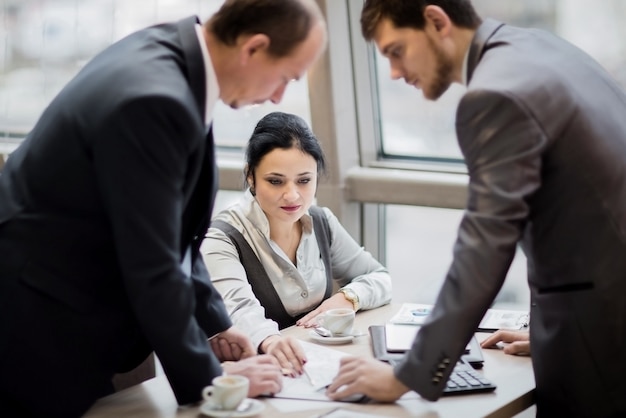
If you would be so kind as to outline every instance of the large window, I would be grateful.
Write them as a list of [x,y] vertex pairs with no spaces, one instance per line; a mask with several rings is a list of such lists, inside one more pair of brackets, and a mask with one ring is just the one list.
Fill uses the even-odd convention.
[[[223,0],[0,0],[0,142],[12,140],[17,141],[30,130],[47,104],[90,58],[107,46],[126,35],[143,27],[192,15],[198,15],[203,22],[222,4]],[[220,103],[216,106],[214,132],[218,145],[241,147],[247,139],[257,121],[265,114],[274,110],[283,110],[298,114],[310,122],[307,82],[306,78],[290,85],[280,105],[267,104],[235,111]]]
[[[393,279],[393,302],[405,302],[434,303],[452,260],[453,248],[462,214],[462,210],[412,206],[386,205],[386,264]],[[526,280],[526,258],[519,249],[506,277],[505,283],[494,302],[494,307],[500,308],[527,309],[530,302],[530,296]]]
[[[516,26],[541,28],[553,32],[580,47],[595,58],[626,87],[626,26],[622,23],[626,18],[626,3],[622,0],[605,0],[594,3],[592,12],[589,7],[590,2],[581,0],[518,0],[514,1],[490,0],[474,0],[473,3],[481,16],[494,18]],[[448,161],[461,158],[454,130],[455,109],[465,88],[456,84],[436,102],[426,101],[420,92],[405,84],[403,80],[391,81],[388,61],[376,52],[376,66],[380,105],[382,138],[382,156],[387,157],[409,157],[429,161],[443,160]]]

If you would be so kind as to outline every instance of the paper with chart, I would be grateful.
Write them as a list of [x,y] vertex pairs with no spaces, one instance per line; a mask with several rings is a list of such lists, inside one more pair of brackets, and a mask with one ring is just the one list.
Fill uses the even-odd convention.
[[[498,309],[488,309],[478,327],[478,331],[484,331],[491,332],[500,329],[520,330],[529,327],[529,311]],[[416,325],[422,325],[430,314],[434,305],[410,303],[403,303],[398,311],[389,321],[391,324]]]
[[303,399],[329,401],[329,398],[325,396],[325,389],[332,381],[337,374],[339,369],[340,359],[348,354],[340,351],[305,341],[299,340],[306,354],[308,360],[304,367],[307,373],[295,378],[285,377],[283,381],[283,390],[273,396],[276,398]]
[[529,325],[529,313],[526,311],[489,309],[486,313],[478,327],[479,331],[495,331],[499,329],[520,330],[526,329]]
[[422,325],[432,310],[433,305],[409,303],[403,303],[398,311],[388,322],[395,324],[414,325]]

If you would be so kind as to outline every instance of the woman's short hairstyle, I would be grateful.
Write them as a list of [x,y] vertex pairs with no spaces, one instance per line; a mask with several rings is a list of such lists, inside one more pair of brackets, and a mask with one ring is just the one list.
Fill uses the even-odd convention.
[[245,182],[250,176],[254,180],[255,171],[263,157],[275,149],[287,149],[296,148],[314,158],[317,164],[317,171],[318,175],[325,173],[326,165],[325,158],[320,143],[307,124],[302,118],[296,115],[282,112],[272,112],[263,117],[257,124],[248,142],[246,154]]

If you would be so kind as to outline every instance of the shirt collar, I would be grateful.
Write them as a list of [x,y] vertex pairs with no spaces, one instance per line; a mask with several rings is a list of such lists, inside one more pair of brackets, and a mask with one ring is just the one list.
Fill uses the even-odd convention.
[[196,31],[201,49],[206,73],[206,84],[207,88],[206,97],[206,105],[205,124],[209,125],[213,118],[213,113],[215,105],[219,98],[220,91],[215,72],[203,33],[203,28],[200,24],[196,24]]

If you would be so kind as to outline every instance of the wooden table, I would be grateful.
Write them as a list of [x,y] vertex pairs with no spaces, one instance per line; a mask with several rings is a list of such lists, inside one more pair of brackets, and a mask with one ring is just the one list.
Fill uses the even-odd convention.
[[[399,401],[393,404],[361,404],[341,403],[342,409],[390,417],[510,417],[532,406],[535,383],[530,358],[505,355],[499,350],[483,350],[485,362],[482,372],[489,379],[497,385],[496,392],[490,393],[445,397],[436,402],[430,402],[417,397]],[[200,417],[199,405],[179,408],[165,376],[158,376],[143,383],[100,399],[88,412],[85,416],[90,418],[101,417]],[[283,412],[275,407],[280,400],[262,400],[267,406],[258,416],[272,418],[281,417],[310,418],[335,408],[338,404],[334,403],[319,402],[319,408],[302,411]],[[388,305],[377,309],[358,313],[356,319],[356,328],[366,330],[369,325],[382,325],[399,309],[399,305]],[[333,346],[331,347],[354,355],[365,356],[372,356],[369,337],[358,337],[353,344]],[[309,341],[308,331],[295,326],[285,330],[285,334]],[[485,338],[487,334],[478,333],[477,337],[479,341]]]

